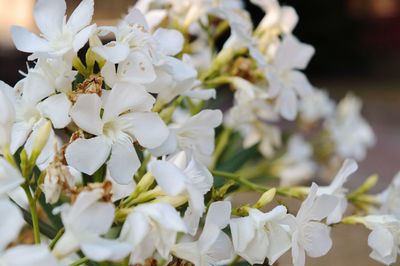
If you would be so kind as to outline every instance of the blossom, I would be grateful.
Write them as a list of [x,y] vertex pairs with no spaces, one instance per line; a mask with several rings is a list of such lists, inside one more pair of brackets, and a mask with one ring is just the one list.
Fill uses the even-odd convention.
[[10,192],[16,188],[25,181],[24,180],[24,179],[19,171],[2,157],[0,157],[0,197],[7,194],[9,192]]
[[341,100],[337,107],[337,110],[335,116],[327,121],[325,126],[329,131],[336,145],[336,151],[339,156],[346,158],[352,158],[359,161],[365,158],[367,148],[371,147],[375,142],[375,137],[373,131],[370,126],[361,115],[361,111],[362,103],[360,99],[351,94],[347,94],[345,98]]
[[166,141],[160,146],[154,149],[150,149],[150,151],[153,155],[158,156],[169,154],[174,155],[181,151],[185,151],[188,156],[192,156],[197,160],[206,165],[210,163],[211,156],[214,150],[214,140],[215,134],[214,129],[220,125],[222,121],[222,114],[220,110],[202,110],[201,112],[189,118],[185,121],[181,123],[174,123],[170,125],[170,134]]
[[307,97],[301,98],[299,106],[299,110],[301,117],[305,122],[312,123],[322,119],[330,118],[334,114],[335,110],[335,105],[332,100],[330,100],[327,92],[322,90],[313,89],[311,93]]
[[234,254],[231,239],[221,230],[228,225],[230,219],[231,207],[231,203],[227,201],[218,201],[220,202],[215,202],[210,205],[203,230],[197,241],[191,242],[182,242],[175,245],[172,249],[172,254],[178,257],[191,262],[195,265],[203,266],[212,265],[222,265],[230,262],[233,258]]
[[287,146],[287,150],[285,154],[277,161],[277,166],[278,164],[276,175],[280,177],[281,181],[281,185],[286,186],[292,185],[310,179],[316,170],[316,165],[312,158],[312,146],[304,140],[302,136],[298,135],[293,135],[289,140]]
[[151,162],[149,169],[155,178],[157,183],[166,194],[171,196],[184,195],[188,197],[189,205],[185,213],[185,221],[188,226],[189,233],[193,235],[196,233],[200,217],[202,216],[205,209],[204,200],[204,195],[210,190],[213,183],[213,177],[207,168],[199,162],[194,157],[188,157],[185,152],[181,152],[176,155],[167,161],[163,161],[159,160]]
[[92,20],[94,0],[83,0],[71,15],[67,22],[65,21],[66,4],[64,0],[41,0],[37,2],[34,11],[34,16],[36,24],[41,32],[41,37],[34,34],[19,26],[13,26],[11,31],[13,40],[18,50],[29,53],[35,53],[29,58],[34,59],[43,55],[53,57],[62,56],[73,50],[75,53],[86,44],[89,38],[94,32],[96,28],[95,24],[88,26]]
[[165,259],[167,259],[172,246],[176,243],[177,232],[186,232],[186,227],[178,213],[172,206],[165,203],[149,203],[147,204],[142,204],[134,208],[132,213],[129,214],[122,228],[119,240],[130,243],[132,253],[130,259],[131,264],[141,263],[142,264],[146,258],[151,257],[156,250],[159,255]]
[[400,240],[400,221],[394,217],[390,215],[370,215],[362,218],[363,222],[368,228],[372,230],[368,237],[368,245],[374,250],[370,253],[370,257],[386,265],[389,265],[396,262],[397,256],[399,254]]
[[305,266],[305,254],[311,257],[319,257],[324,255],[332,248],[332,241],[330,237],[330,228],[326,225],[320,222],[320,221],[329,216],[329,214],[337,207],[337,199],[333,196],[324,194],[320,196],[317,196],[318,187],[314,182],[311,187],[308,195],[301,205],[294,222],[292,236],[292,260],[294,266]]
[[265,213],[262,212],[257,209],[251,208],[247,217],[235,218],[230,221],[230,225],[233,243],[236,253],[245,259],[251,264],[263,264],[265,259],[268,258],[268,263],[271,265],[291,247],[291,241],[290,228],[287,224],[292,217],[288,215],[286,207],[279,205],[269,212]]
[[72,205],[64,204],[61,208],[61,217],[65,228],[65,232],[54,248],[53,253],[58,257],[63,257],[81,249],[85,256],[95,261],[105,261],[103,260],[119,261],[128,255],[130,248],[129,244],[116,240],[112,240],[100,237],[100,235],[104,235],[111,228],[114,218],[115,208],[112,203],[98,201],[102,198],[104,192],[103,189],[95,189],[91,191],[84,191],[79,194],[76,200]]
[[294,120],[298,110],[298,96],[304,97],[312,91],[312,87],[304,74],[298,70],[304,70],[314,53],[314,48],[309,45],[301,43],[292,35],[286,35],[277,50],[272,63],[266,67],[266,75],[269,85],[269,97],[276,100],[275,107],[278,112],[287,120]]
[[116,40],[110,42],[103,46],[93,47],[93,51],[97,53],[109,62],[116,64],[121,62],[128,58],[129,54],[132,52],[139,52],[134,54],[139,57],[132,57],[136,60],[144,62],[142,66],[150,66],[152,63],[158,65],[162,63],[166,56],[171,56],[175,55],[181,51],[183,46],[183,37],[181,33],[175,30],[163,29],[162,28],[158,29],[152,34],[150,32],[145,18],[141,12],[137,9],[133,7],[129,12],[119,23],[117,26],[111,27],[99,27],[100,33],[102,34],[113,33]]
[[[11,151],[13,153],[27,141],[28,137],[33,141],[33,137],[35,133],[47,119],[51,121],[54,128],[63,128],[69,124],[71,120],[68,114],[72,104],[65,93],[60,93],[56,94],[55,90],[48,82],[46,78],[36,71],[29,71],[28,75],[22,80],[17,83],[16,88],[18,93],[15,97],[16,120],[13,126],[12,134]],[[13,88],[9,87],[9,90],[16,94]],[[34,134],[31,134],[30,134],[33,130]]]
[[51,253],[47,246],[43,244],[39,245],[19,245],[15,247],[9,249],[2,255],[0,255],[0,264],[8,266],[20,266],[24,265],[37,266],[58,266],[62,265]]
[[[80,95],[71,110],[70,114],[74,122],[82,129],[95,136],[89,139],[80,138],[68,145],[66,152],[66,159],[69,165],[86,174],[92,174],[98,169],[107,161],[108,168],[112,177],[120,184],[127,184],[133,182],[133,176],[141,164],[136,152],[133,143],[136,139],[140,145],[149,148],[154,148],[161,144],[168,136],[168,129],[161,119],[156,113],[150,112],[154,102],[154,98],[144,90],[142,86],[138,85],[134,86],[126,83],[118,83],[112,89],[103,102],[97,94],[88,94]],[[104,111],[101,117],[102,108]],[[108,158],[111,152],[110,160]]]
[[331,212],[327,218],[327,223],[331,224],[340,222],[345,211],[347,207],[347,200],[346,195],[347,189],[343,188],[344,183],[346,183],[349,176],[357,170],[358,168],[357,162],[351,159],[347,159],[349,160],[345,160],[342,166],[338,172],[329,186],[323,187],[319,187],[317,195],[331,195],[337,198],[338,203],[335,209]]

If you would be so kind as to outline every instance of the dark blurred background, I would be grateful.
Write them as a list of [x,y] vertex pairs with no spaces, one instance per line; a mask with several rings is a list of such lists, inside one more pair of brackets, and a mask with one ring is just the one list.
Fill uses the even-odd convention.
[[[400,168],[400,11],[400,0],[331,0],[327,1],[315,0],[285,0],[280,3],[293,6],[298,12],[300,19],[294,33],[301,41],[312,44],[316,49],[316,53],[306,71],[313,85],[328,90],[334,99],[339,99],[345,95],[347,91],[352,91],[364,99],[364,114],[371,123],[377,135],[377,145],[371,149],[367,158],[361,165],[360,176],[375,173],[381,174],[382,180],[377,189],[383,188]],[[26,54],[16,51],[11,40],[9,30],[10,26],[14,24],[21,25],[37,32],[31,15],[35,0],[0,0],[0,79],[12,85],[22,77],[17,70],[26,71]],[[126,12],[128,7],[134,4],[134,0],[95,0],[95,22],[100,25],[113,24]],[[263,17],[263,11],[246,1],[246,7],[251,13],[255,24]],[[69,14],[80,1],[76,0],[67,0]]]

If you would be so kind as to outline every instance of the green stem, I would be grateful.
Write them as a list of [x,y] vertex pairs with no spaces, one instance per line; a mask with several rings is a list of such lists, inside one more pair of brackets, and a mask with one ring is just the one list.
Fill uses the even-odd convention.
[[84,257],[80,259],[69,265],[70,266],[77,266],[82,265],[88,262],[90,260],[86,257]]
[[40,242],[40,237],[39,222],[37,213],[36,202],[32,195],[32,194],[28,185],[24,184],[26,185],[22,185],[22,187],[24,190],[27,196],[30,208],[34,236],[34,240],[36,244],[39,244]]
[[214,175],[226,178],[234,181],[241,185],[242,185],[254,191],[264,192],[270,189],[270,187],[265,186],[256,184],[246,179],[235,174],[230,173],[221,171],[213,170],[212,173]]
[[228,144],[230,137],[232,133],[232,129],[230,128],[224,128],[222,132],[218,137],[216,147],[213,155],[212,160],[210,167],[211,170],[215,169],[220,158]]
[[55,246],[59,239],[61,238],[65,231],[65,228],[63,228],[59,230],[57,234],[54,238],[50,243],[49,245],[49,249],[52,250]]

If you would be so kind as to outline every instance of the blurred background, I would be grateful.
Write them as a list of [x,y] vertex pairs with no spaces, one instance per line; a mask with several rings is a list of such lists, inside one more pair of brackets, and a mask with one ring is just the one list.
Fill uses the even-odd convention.
[[[363,114],[371,124],[377,136],[376,146],[370,150],[367,158],[362,162],[357,176],[362,177],[375,173],[379,174],[382,179],[374,191],[380,191],[387,185],[400,168],[400,0],[331,0],[327,1],[315,0],[288,0],[281,3],[293,6],[298,12],[300,20],[294,33],[301,41],[312,44],[316,49],[316,53],[306,72],[313,85],[329,91],[330,95],[337,100],[343,97],[347,91],[352,91],[364,100]],[[37,32],[31,15],[35,0],[0,0],[0,79],[13,86],[22,77],[17,70],[26,71],[26,54],[16,51],[12,43],[9,30],[11,25],[20,25]],[[334,248],[328,256],[321,259],[308,260],[308,265],[379,265],[367,258],[369,250],[366,244],[367,232],[361,226],[350,232],[340,225],[335,229]],[[95,22],[100,25],[113,24],[126,12],[128,7],[134,4],[134,0],[95,0]],[[262,11],[246,1],[246,8],[250,10],[255,24],[263,17]],[[70,13],[80,1],[76,0],[66,0]],[[354,178],[350,186],[360,185],[361,179]],[[284,258],[280,265],[289,265],[288,259]],[[242,196],[251,200],[251,194]]]

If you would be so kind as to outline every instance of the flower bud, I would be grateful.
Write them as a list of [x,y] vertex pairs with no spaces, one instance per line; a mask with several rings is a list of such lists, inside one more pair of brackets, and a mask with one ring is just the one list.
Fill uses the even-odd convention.
[[269,203],[274,199],[276,192],[276,188],[272,188],[265,192],[264,192],[260,198],[254,206],[254,208],[255,208],[259,209],[263,207]]
[[32,162],[30,163],[35,163],[38,157],[47,143],[52,127],[52,125],[50,121],[46,121],[46,123],[39,128],[38,133],[36,137],[34,142],[30,160]]

